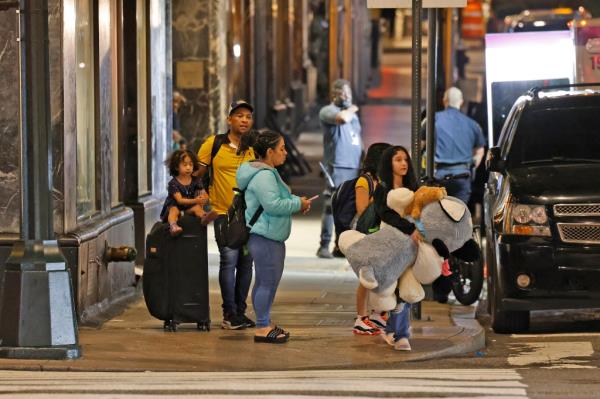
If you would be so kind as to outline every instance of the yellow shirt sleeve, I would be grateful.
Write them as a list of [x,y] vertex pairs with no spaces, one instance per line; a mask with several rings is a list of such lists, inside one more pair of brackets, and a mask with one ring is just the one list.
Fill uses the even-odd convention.
[[214,143],[215,137],[213,134],[212,136],[208,137],[201,146],[198,152],[198,159],[200,163],[204,166],[210,165],[211,161],[211,156],[212,148]]
[[363,188],[369,192],[369,185],[367,179],[364,177],[362,176],[358,178],[355,185],[355,189],[360,187]]

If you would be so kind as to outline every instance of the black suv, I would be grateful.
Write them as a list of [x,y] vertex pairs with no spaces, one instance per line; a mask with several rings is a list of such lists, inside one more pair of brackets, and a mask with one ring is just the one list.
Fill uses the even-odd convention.
[[486,162],[490,175],[484,194],[487,246],[486,255],[489,273],[489,301],[493,329],[498,333],[518,332],[528,330],[530,310],[591,308],[600,306],[600,91],[585,89],[581,84],[532,90],[528,94],[519,98],[512,108],[502,130],[497,146],[490,149]]

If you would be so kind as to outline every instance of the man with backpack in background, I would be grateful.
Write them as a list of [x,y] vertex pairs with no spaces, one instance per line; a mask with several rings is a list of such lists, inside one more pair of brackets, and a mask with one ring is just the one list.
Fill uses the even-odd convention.
[[215,235],[220,253],[219,282],[223,303],[223,315],[222,328],[234,330],[255,327],[255,323],[245,315],[247,298],[252,278],[252,259],[246,247],[235,249],[221,245],[218,240],[219,232],[226,220],[226,214],[233,201],[234,195],[233,189],[236,185],[236,173],[242,163],[255,158],[253,150],[248,144],[247,138],[252,134],[251,130],[253,123],[253,108],[247,101],[239,100],[232,103],[229,110],[228,121],[229,129],[227,133],[208,137],[199,149],[198,158],[201,165],[199,172],[200,177],[208,174],[210,182],[207,186],[212,207],[220,216],[214,222]]
[[[360,122],[357,115],[358,107],[352,103],[352,93],[349,82],[341,78],[332,83],[332,92],[333,102],[320,110],[319,116],[324,136],[323,138],[324,150],[323,163],[336,188],[340,186],[343,182],[357,177],[361,166],[361,157],[363,148]],[[332,258],[334,255],[344,257],[336,247],[334,253],[330,252],[329,247],[333,233],[334,222],[332,212],[330,195],[326,195],[322,217],[320,245],[316,255],[321,258]],[[326,193],[331,189],[327,188]]]

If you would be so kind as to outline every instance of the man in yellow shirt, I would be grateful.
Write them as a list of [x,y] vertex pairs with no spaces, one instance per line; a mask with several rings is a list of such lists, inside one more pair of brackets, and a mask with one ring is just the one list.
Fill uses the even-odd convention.
[[[234,194],[233,189],[236,185],[236,172],[242,163],[255,158],[252,148],[243,148],[242,137],[250,132],[253,124],[253,107],[242,99],[231,104],[228,117],[229,130],[225,134],[209,137],[202,145],[198,153],[198,158],[201,165],[199,172],[200,176],[210,172],[209,197],[212,207],[220,216],[214,221],[215,236],[225,221],[225,214],[232,203]],[[245,315],[247,298],[252,278],[252,259],[246,248],[234,249],[219,245],[220,258],[219,281],[223,303],[223,315],[222,328],[235,330],[250,327],[255,327],[255,323]]]

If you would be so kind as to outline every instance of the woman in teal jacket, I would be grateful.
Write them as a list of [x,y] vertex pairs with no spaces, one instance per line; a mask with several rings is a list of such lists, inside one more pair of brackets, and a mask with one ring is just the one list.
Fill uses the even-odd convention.
[[254,260],[255,268],[255,281],[252,293],[253,308],[256,314],[256,325],[255,342],[282,343],[289,339],[289,333],[271,322],[270,317],[270,310],[283,272],[285,255],[285,241],[290,235],[292,214],[301,211],[305,213],[311,208],[309,199],[291,194],[291,190],[283,181],[275,168],[283,164],[287,155],[283,138],[279,133],[268,131],[259,133],[253,146],[254,153],[260,159],[241,164],[236,176],[238,188],[244,191],[247,208],[245,213],[246,221],[250,221],[261,205],[263,210],[256,222],[251,227],[248,248]]

